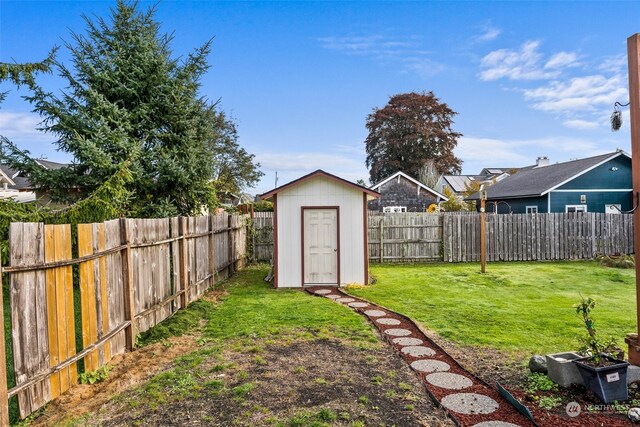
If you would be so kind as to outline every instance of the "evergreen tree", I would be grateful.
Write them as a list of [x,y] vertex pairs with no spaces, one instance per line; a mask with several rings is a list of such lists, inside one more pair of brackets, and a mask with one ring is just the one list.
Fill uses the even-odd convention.
[[241,187],[253,185],[261,175],[251,155],[238,146],[235,127],[218,108],[200,95],[201,79],[209,67],[207,60],[212,45],[209,41],[182,60],[174,58],[170,46],[173,36],[159,33],[159,23],[154,20],[154,7],[142,13],[136,3],[119,0],[109,19],[85,17],[86,35],[72,33],[72,42],[65,45],[71,54],[71,68],[57,61],[55,67],[66,83],[66,88],[59,94],[48,92],[36,84],[31,85],[32,95],[26,97],[44,119],[42,129],[56,135],[58,149],[74,155],[73,166],[57,171],[48,171],[35,167],[23,152],[9,146],[11,164],[29,172],[32,183],[49,191],[52,198],[69,202],[89,195],[127,164],[132,176],[130,208],[131,215],[148,216],[184,215],[198,213],[203,207],[215,205],[216,185]]

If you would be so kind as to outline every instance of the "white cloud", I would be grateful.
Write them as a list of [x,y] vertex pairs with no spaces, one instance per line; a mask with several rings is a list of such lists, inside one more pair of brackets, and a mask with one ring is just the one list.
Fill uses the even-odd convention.
[[491,52],[484,57],[481,62],[481,69],[480,78],[485,81],[491,81],[506,78],[512,80],[532,80],[553,78],[559,76],[560,71],[556,69],[546,69],[541,65],[543,56],[539,51],[540,41],[528,41],[523,43],[519,50],[501,49]]
[[26,112],[20,112],[0,111],[0,133],[11,141],[20,142],[26,141],[39,142],[49,142],[56,138],[36,129],[40,126],[41,119],[37,114]]
[[567,81],[553,81],[546,85],[538,88],[523,90],[525,99],[533,102],[533,107],[541,111],[560,113],[571,115],[580,112],[591,112],[596,111],[596,107],[604,105],[612,105],[617,99],[626,99],[627,91],[625,83],[620,75],[609,77],[602,75],[593,75],[581,77],[574,77]]
[[544,68],[547,69],[557,69],[561,68],[574,67],[580,65],[577,54],[570,52],[560,52],[551,56],[551,58],[545,63]]
[[432,52],[423,47],[422,37],[413,35],[402,37],[392,37],[380,35],[361,36],[323,37],[317,39],[322,48],[335,51],[344,54],[366,57],[383,64],[399,64],[399,69],[405,72],[415,73],[423,77],[430,77],[444,70],[445,66],[430,59]]
[[605,72],[616,74],[626,73],[628,65],[627,61],[627,57],[624,53],[616,56],[605,57],[602,62],[598,67],[599,70]]
[[475,38],[475,41],[480,42],[485,42],[492,41],[498,38],[502,31],[500,29],[493,27],[485,27],[482,33]]
[[464,136],[460,139],[457,147],[453,152],[463,160],[463,173],[468,174],[476,174],[486,167],[521,167],[534,164],[537,157],[547,156],[552,163],[565,161],[578,157],[582,158],[600,154],[611,150],[601,147],[589,139],[566,137],[553,137],[530,139],[500,139]]
[[598,122],[579,119],[574,119],[570,120],[566,120],[562,124],[568,128],[580,130],[591,130],[599,128],[602,125]]

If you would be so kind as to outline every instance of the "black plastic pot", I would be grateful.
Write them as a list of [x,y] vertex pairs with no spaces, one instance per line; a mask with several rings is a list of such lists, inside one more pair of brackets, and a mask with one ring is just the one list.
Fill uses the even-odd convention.
[[628,399],[627,381],[626,381],[628,362],[603,355],[602,358],[616,363],[613,365],[602,367],[593,367],[583,362],[590,360],[587,358],[579,359],[574,361],[583,379],[585,387],[595,393],[602,402],[607,403],[615,401],[623,401]]

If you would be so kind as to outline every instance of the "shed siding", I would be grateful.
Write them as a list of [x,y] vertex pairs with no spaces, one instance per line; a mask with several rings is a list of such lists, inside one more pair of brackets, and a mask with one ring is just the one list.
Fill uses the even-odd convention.
[[319,176],[286,189],[278,193],[278,287],[300,287],[302,283],[302,264],[301,207],[306,206],[339,206],[340,236],[340,278],[341,284],[355,283],[364,283],[363,204],[362,192],[323,177]]

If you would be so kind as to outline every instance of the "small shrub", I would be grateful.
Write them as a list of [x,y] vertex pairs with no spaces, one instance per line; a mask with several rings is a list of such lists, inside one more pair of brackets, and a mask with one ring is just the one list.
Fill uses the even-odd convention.
[[533,395],[540,391],[547,392],[552,391],[556,391],[558,388],[557,384],[552,381],[549,377],[543,374],[539,373],[531,373],[527,379],[527,383],[526,390],[527,394]]
[[317,416],[320,420],[329,422],[334,421],[337,419],[337,414],[333,411],[329,409],[325,408],[323,408],[318,412]]
[[93,371],[81,373],[79,376],[79,380],[81,384],[92,384],[99,383],[107,379],[110,371],[113,368],[109,365],[105,365]]
[[365,404],[364,405],[368,404],[370,400],[369,399],[367,396],[361,396],[358,398],[358,402],[361,404]]
[[549,410],[553,409],[557,407],[562,403],[562,398],[560,397],[548,396],[544,396],[539,399],[538,404],[539,407],[545,409]]

